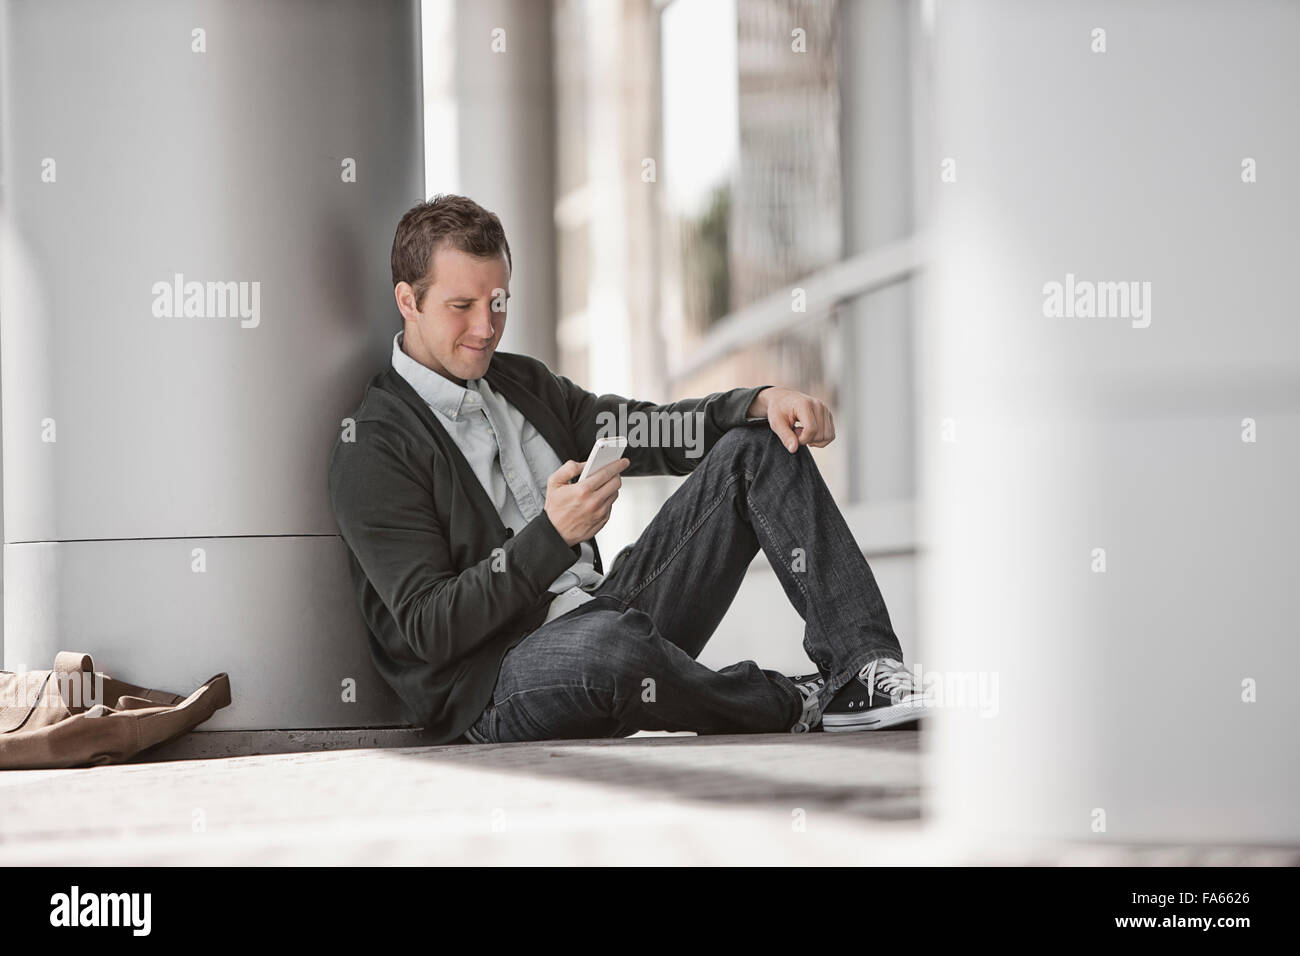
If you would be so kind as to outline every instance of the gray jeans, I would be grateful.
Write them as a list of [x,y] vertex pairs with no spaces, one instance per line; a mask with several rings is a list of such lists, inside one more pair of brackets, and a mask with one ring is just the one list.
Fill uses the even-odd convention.
[[620,552],[592,600],[530,632],[504,656],[491,702],[465,736],[475,743],[627,736],[640,730],[694,731],[701,734],[789,732],[802,712],[802,696],[788,677],[745,660],[714,672],[696,660],[729,607],[754,556],[761,546],[792,605],[805,621],[803,648],[828,681],[821,698],[826,702],[870,661],[881,656],[902,660],[901,649],[873,575],[806,447],[791,455],[766,423],[734,428],[725,433],[669,499],[634,544]]

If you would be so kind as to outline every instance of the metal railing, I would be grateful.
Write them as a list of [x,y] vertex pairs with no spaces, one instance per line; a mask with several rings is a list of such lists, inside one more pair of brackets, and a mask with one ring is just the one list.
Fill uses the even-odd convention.
[[[837,263],[778,290],[755,302],[717,320],[685,361],[673,364],[668,373],[669,384],[675,384],[703,370],[723,358],[766,338],[795,328],[807,322],[810,315],[824,314],[840,303],[881,289],[911,277],[923,264],[925,252],[922,240],[916,236],[909,236]],[[791,311],[791,296],[795,289],[803,289],[805,309],[799,312]]]

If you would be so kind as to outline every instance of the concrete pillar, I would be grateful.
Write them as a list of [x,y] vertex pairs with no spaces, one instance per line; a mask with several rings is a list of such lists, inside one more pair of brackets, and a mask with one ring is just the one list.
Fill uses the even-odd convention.
[[[402,722],[397,703],[373,669],[327,493],[327,460],[342,418],[356,407],[368,378],[385,367],[395,327],[388,254],[400,214],[423,195],[418,4],[413,0],[380,4],[69,2],[50,4],[8,2],[2,5],[4,240],[0,293],[3,368],[5,661],[10,668],[48,667],[59,649],[91,652],[102,669],[133,681],[184,693],[219,671],[230,673],[235,702],[204,726],[208,730],[369,726]],[[355,704],[343,693],[355,681]]]
[[[1300,669],[1295,543],[1300,537],[1300,330],[1287,277],[1300,257],[1300,185],[1292,172],[1300,147],[1293,95],[1300,86],[1300,7],[1282,2],[1227,4],[942,4],[935,22],[936,172],[947,158],[956,180],[937,184],[933,299],[922,350],[926,384],[920,421],[927,551],[921,600],[929,666],[945,679],[974,678],[967,701],[938,708],[930,737],[928,813],[955,835],[1096,842],[1293,843],[1300,839],[1300,703],[1292,679]],[[1123,283],[1129,299],[1113,298],[1100,283]],[[1058,314],[1053,282],[1075,308]],[[1110,301],[1087,305],[1085,283]]]
[[[905,0],[864,0],[840,3],[839,57],[844,255],[850,258],[911,234],[913,227],[912,192],[912,103],[910,97],[909,3]],[[910,285],[901,283],[845,304],[841,320],[844,389],[836,422],[844,419],[849,450],[849,500],[855,502],[909,500],[915,491],[913,431],[912,304]]]
[[[511,246],[513,265],[509,319],[501,348],[537,357],[553,367],[557,359],[556,329],[555,238],[554,106],[550,0],[458,0],[456,7],[456,90],[458,101],[460,191],[499,216]],[[430,184],[430,192],[439,192],[439,184]]]

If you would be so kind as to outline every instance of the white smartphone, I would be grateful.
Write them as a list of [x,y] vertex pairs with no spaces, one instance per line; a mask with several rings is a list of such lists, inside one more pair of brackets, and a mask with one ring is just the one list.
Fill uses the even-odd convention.
[[593,447],[588,459],[578,480],[580,482],[586,479],[590,473],[612,463],[621,457],[628,444],[625,436],[599,438]]

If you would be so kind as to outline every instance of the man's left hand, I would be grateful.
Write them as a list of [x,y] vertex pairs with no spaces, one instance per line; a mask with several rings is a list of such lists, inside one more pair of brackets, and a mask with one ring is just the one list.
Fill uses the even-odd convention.
[[770,387],[758,392],[748,412],[749,417],[766,417],[772,429],[792,454],[801,445],[823,447],[835,439],[834,421],[829,408],[820,400],[792,389],[776,387]]

